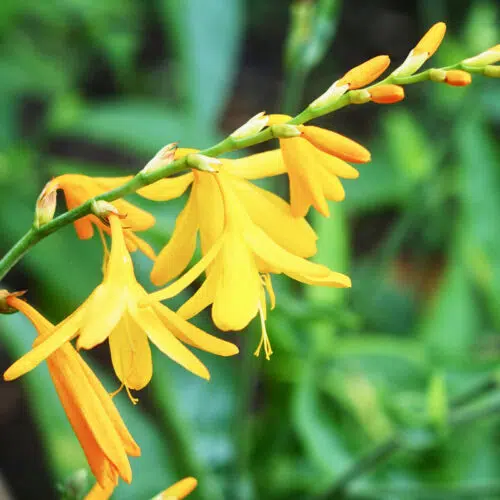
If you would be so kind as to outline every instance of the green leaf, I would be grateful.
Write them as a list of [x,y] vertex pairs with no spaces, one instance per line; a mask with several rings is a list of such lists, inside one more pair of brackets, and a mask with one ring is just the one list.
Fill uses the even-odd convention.
[[235,0],[223,2],[215,0],[159,0],[165,34],[170,37],[175,47],[178,64],[176,72],[178,76],[178,86],[181,97],[186,100],[192,118],[200,122],[200,126],[213,125],[223,109],[230,94],[237,68],[237,64],[243,27],[243,0]]

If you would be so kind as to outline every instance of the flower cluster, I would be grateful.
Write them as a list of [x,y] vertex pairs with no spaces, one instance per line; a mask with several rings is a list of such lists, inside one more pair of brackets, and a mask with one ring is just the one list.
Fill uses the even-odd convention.
[[[426,79],[456,86],[468,85],[472,72],[492,76],[498,73],[499,45],[454,66],[414,74],[437,49],[445,34],[445,23],[438,23],[421,39],[402,64],[380,83],[372,84],[389,68],[389,56],[378,56],[350,70],[296,117],[259,113],[222,142],[217,154],[276,138],[280,148],[234,160],[212,158],[194,149],[183,149],[172,143],[162,149],[136,177],[97,178],[67,173],[48,182],[37,201],[34,227],[41,231],[52,223],[56,207],[56,191],[63,191],[68,211],[88,206],[89,210],[73,221],[79,239],[91,238],[96,228],[104,246],[103,279],[82,304],[59,324],[53,325],[15,293],[3,292],[0,296],[0,311],[19,311],[30,320],[39,334],[31,349],[5,372],[4,380],[14,380],[46,360],[59,397],[97,481],[88,498],[109,498],[120,477],[130,483],[132,474],[128,456],[140,456],[140,449],[128,432],[111,399],[75,348],[88,350],[108,340],[113,368],[121,385],[135,404],[131,391],[143,389],[154,376],[150,342],[172,360],[202,379],[209,379],[211,374],[190,348],[203,350],[219,356],[232,356],[238,353],[238,346],[203,331],[188,321],[209,306],[214,324],[222,331],[242,330],[258,315],[262,333],[255,354],[263,350],[268,360],[273,352],[266,326],[267,311],[274,308],[276,300],[271,275],[282,274],[307,285],[341,288],[351,287],[349,276],[307,259],[316,254],[317,234],[305,218],[312,207],[325,217],[330,216],[329,202],[341,202],[346,196],[342,180],[356,179],[360,172],[351,165],[370,162],[370,152],[360,144],[336,132],[304,123],[348,104],[376,103],[391,104],[404,99],[403,85]],[[157,256],[149,244],[137,235],[156,224],[153,215],[114,194],[126,185],[141,196],[159,202],[171,201],[191,189],[184,207],[179,214],[171,238]],[[153,261],[150,281],[161,289],[149,294],[137,280],[130,253],[138,249]],[[279,175],[288,176],[290,198],[289,202],[254,184],[255,180]],[[196,485],[194,478],[187,478],[162,493],[160,498],[184,498]],[[161,302],[177,295],[201,279],[198,288],[176,312]],[[199,237],[201,258],[190,268]],[[164,175],[174,165],[180,175],[168,178]]]

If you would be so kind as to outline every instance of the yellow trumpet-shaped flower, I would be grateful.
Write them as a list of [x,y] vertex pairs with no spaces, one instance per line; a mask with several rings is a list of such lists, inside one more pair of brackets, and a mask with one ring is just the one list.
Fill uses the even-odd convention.
[[[65,174],[51,180],[44,189],[49,191],[61,189],[64,193],[68,210],[75,208],[89,199],[109,190],[116,188],[124,184],[132,178],[132,176],[120,177],[93,177],[77,174]],[[152,214],[120,198],[112,202],[119,212],[127,215],[127,227],[124,231],[127,247],[131,251],[139,250],[149,257],[154,260],[156,255],[149,245],[134,232],[147,230],[154,225],[155,219]],[[96,215],[88,215],[73,222],[79,239],[90,239],[94,234],[93,224],[100,230],[109,234],[109,229]]]
[[240,198],[240,194],[230,175],[222,171],[217,174],[195,172],[195,181],[188,205],[185,210],[189,211],[198,206],[197,216],[186,215],[182,224],[182,238],[188,233],[192,235],[199,229],[204,257],[178,280],[168,287],[152,294],[149,300],[161,300],[172,297],[185,288],[205,270],[206,279],[199,289],[177,312],[182,316],[189,319],[211,304],[213,321],[220,330],[242,330],[259,312],[264,315],[265,301],[263,295],[264,286],[272,295],[272,290],[261,275],[283,273],[303,283],[336,287],[350,287],[350,281],[347,276],[331,271],[327,267],[307,261],[288,250],[256,223]]
[[[187,477],[177,482],[157,495],[151,500],[181,500],[187,497],[197,486],[197,480],[192,477]],[[108,500],[112,494],[115,487],[111,484],[107,485],[104,487],[98,483],[96,483],[89,493],[86,495],[85,500]]]
[[[130,484],[132,477],[132,472],[127,455],[132,456],[140,456],[140,449],[129,433],[110,397],[96,376],[70,343],[64,343],[47,358],[48,369],[64,409],[87,458],[90,467],[100,486],[116,485],[119,477]],[[38,332],[39,336],[34,345],[39,345],[51,339],[57,328],[27,303],[13,295],[7,297],[7,304],[24,314],[31,322]]]
[[209,371],[194,354],[184,346],[183,342],[206,351],[223,356],[235,355],[238,351],[236,346],[206,333],[183,319],[168,308],[158,302],[150,302],[147,307],[138,307],[148,299],[148,294],[136,280],[130,255],[125,245],[124,232],[119,217],[111,213],[109,217],[112,239],[111,249],[103,281],[77,310],[58,326],[50,337],[41,342],[9,368],[3,376],[8,380],[16,378],[30,370],[66,342],[78,335],[77,348],[90,349],[109,338],[112,363],[117,376],[127,390],[132,389],[138,390],[147,385],[151,378],[153,369],[148,338],[165,354],[188,370],[205,379],[209,378]]
[[[219,189],[213,177],[196,172],[171,179],[165,179],[148,187],[148,192],[143,195],[156,200],[168,199],[177,188],[178,179],[182,179],[184,189],[193,182],[192,192],[185,207],[179,216],[171,239],[158,256],[151,274],[152,283],[162,285],[180,275],[192,259],[196,246],[196,237],[199,229],[201,236],[202,252],[206,253],[222,234],[224,219],[224,209]],[[316,235],[305,219],[293,217],[290,206],[278,196],[256,186],[247,180],[284,173],[285,169],[280,150],[275,150],[236,160],[223,160],[220,169],[224,174],[224,178],[232,187],[254,223],[260,228],[276,243],[293,254],[306,258],[316,254]],[[209,214],[206,207],[210,207]]]
[[[359,176],[359,172],[346,162],[363,163],[370,161],[371,157],[369,151],[351,139],[334,132],[314,126],[298,126],[302,136],[292,138],[280,139],[280,145],[284,163],[289,177],[291,212],[296,217],[305,217],[311,205],[324,216],[329,216],[329,210],[327,200],[342,201],[345,197],[345,192],[339,178],[354,179]],[[286,115],[270,115],[270,124],[283,123],[292,118]]]

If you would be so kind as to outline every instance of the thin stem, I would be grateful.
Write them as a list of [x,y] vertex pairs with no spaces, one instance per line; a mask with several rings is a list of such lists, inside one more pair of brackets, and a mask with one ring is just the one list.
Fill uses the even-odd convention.
[[0,282],[5,275],[26,253],[38,240],[37,230],[33,227],[27,231],[5,255],[0,262]]

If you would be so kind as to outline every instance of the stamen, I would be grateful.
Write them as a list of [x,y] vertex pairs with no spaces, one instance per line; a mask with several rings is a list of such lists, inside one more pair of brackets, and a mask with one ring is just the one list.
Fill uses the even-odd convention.
[[105,275],[110,253],[104,233],[102,229],[97,225],[98,232],[102,243],[103,245],[103,258],[102,271]]
[[261,323],[261,338],[258,346],[254,353],[255,356],[258,357],[263,346],[265,351],[266,360],[270,360],[270,358],[273,353],[270,342],[269,337],[267,333],[265,322],[265,314],[261,303],[259,303],[259,315]]
[[126,385],[122,383],[118,389],[110,393],[109,394],[111,398],[115,397],[116,395],[122,391],[125,386],[125,388],[128,396],[131,402],[135,405],[138,403],[139,399],[132,396],[130,389]]

